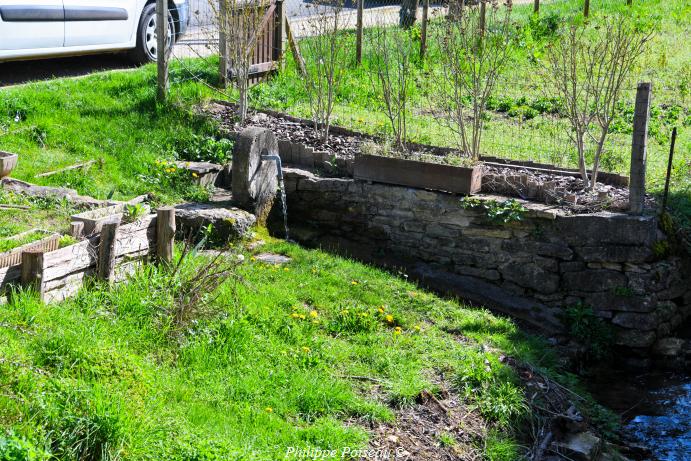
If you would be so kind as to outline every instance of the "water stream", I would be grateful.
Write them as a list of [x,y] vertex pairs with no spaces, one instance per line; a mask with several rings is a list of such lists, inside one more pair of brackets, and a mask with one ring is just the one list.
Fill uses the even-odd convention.
[[622,420],[622,433],[628,445],[646,448],[649,452],[641,452],[631,458],[638,460],[665,461],[691,461],[691,375],[687,373],[677,373],[658,371],[634,374],[630,371],[614,370],[610,367],[602,370],[586,381],[591,392],[598,401],[620,415]]
[[287,199],[285,189],[282,165],[282,162],[279,155],[262,155],[262,159],[266,161],[271,161],[275,162],[277,169],[277,177],[281,203],[282,207],[282,212],[284,228],[285,240],[289,240],[288,216],[287,213]]

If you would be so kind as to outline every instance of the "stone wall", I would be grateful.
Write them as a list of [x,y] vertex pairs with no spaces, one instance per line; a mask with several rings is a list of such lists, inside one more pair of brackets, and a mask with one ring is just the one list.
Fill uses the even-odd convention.
[[[460,197],[444,193],[356,181],[348,178],[321,178],[303,170],[285,169],[291,235],[305,243],[333,247],[362,259],[405,267],[409,274],[433,286],[457,293],[467,300],[499,310],[548,330],[563,330],[562,314],[565,307],[580,304],[592,307],[595,313],[613,326],[617,344],[644,353],[659,339],[668,336],[691,312],[690,270],[688,261],[676,256],[658,257],[653,250],[654,245],[665,238],[655,217],[640,217],[611,213],[568,216],[545,205],[526,203],[522,220],[504,224],[494,224],[482,209],[461,207]],[[506,198],[483,195],[478,199],[502,201]]]

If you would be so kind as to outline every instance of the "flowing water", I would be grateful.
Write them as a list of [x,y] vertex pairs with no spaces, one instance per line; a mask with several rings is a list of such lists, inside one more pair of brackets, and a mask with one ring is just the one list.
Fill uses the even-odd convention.
[[285,189],[283,171],[282,166],[282,162],[279,155],[262,155],[262,159],[266,161],[271,161],[275,162],[277,169],[277,176],[281,202],[284,228],[285,240],[289,240],[288,216],[287,213],[287,199]]
[[687,374],[679,374],[664,372],[653,372],[635,375],[630,372],[605,369],[596,374],[594,378],[587,380],[590,391],[597,400],[621,416],[624,442],[634,447],[645,447],[649,452],[636,450],[636,455],[630,456],[637,460],[664,461],[691,461],[691,376]]

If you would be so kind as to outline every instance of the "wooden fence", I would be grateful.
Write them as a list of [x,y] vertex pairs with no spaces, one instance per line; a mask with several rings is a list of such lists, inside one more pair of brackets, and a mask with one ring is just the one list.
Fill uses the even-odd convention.
[[40,249],[28,249],[22,253],[21,263],[0,269],[0,293],[7,293],[12,286],[21,286],[33,288],[44,302],[58,302],[75,295],[87,277],[92,276],[112,283],[123,280],[139,266],[155,257],[162,262],[171,262],[175,231],[175,209],[166,207],[158,210],[156,214],[146,216],[132,223],[121,225],[119,220],[113,220],[103,225],[101,232],[87,237],[75,244],[52,251],[47,251]]

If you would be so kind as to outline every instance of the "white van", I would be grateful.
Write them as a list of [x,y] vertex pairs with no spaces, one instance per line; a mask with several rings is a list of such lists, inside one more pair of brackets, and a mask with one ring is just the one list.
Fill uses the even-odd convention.
[[[156,61],[155,0],[0,0],[0,61],[54,57],[127,50],[132,59],[141,63]],[[190,22],[189,0],[169,0],[169,37],[176,41],[186,30]]]

